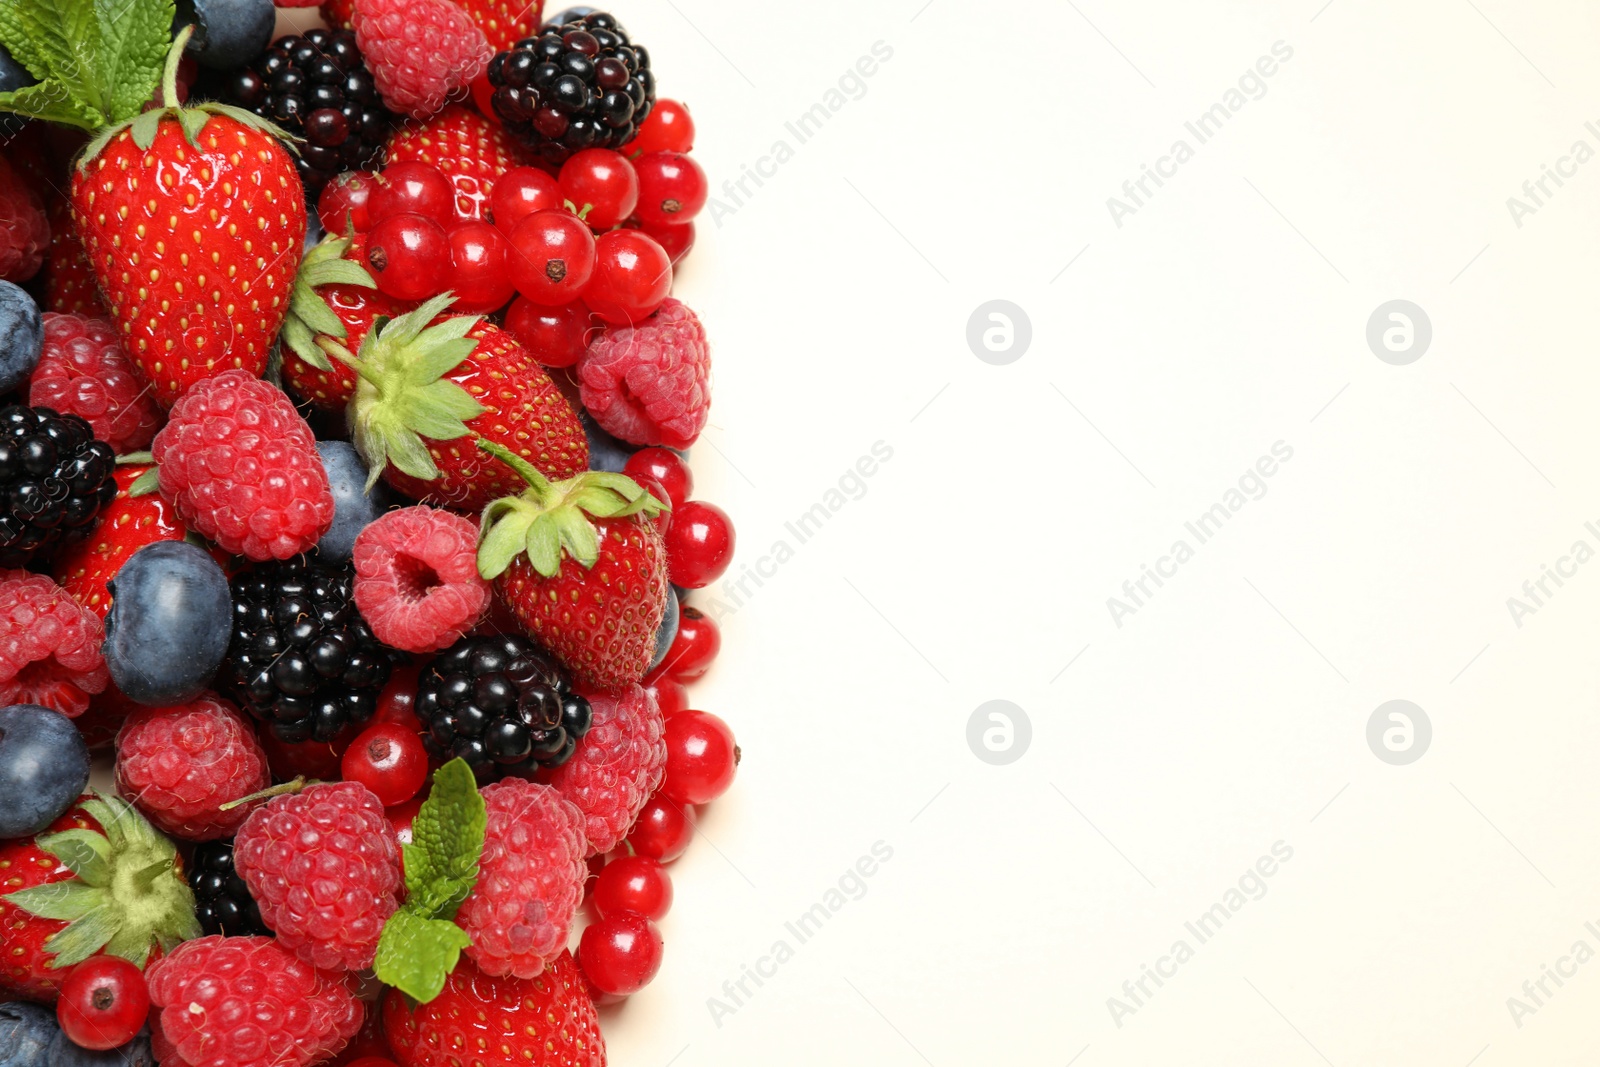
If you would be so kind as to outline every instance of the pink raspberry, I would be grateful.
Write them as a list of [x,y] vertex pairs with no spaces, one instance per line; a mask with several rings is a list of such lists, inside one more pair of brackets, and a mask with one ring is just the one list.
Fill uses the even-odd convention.
[[636,684],[616,693],[585,693],[592,707],[592,724],[571,758],[548,775],[548,782],[583,812],[589,856],[608,852],[625,837],[642,808],[663,780],[667,754],[662,716],[654,692]]
[[208,936],[185,942],[148,966],[147,982],[152,1008],[150,1019],[153,1049],[164,1067],[301,1067],[325,1061],[361,1028],[365,1008],[349,989],[344,976],[320,971],[288,952],[273,938]]
[[231,835],[250,813],[247,806],[221,811],[221,805],[266,788],[269,781],[268,762],[252,728],[232,704],[208,692],[184,705],[136,710],[121,727],[116,742],[115,778],[118,791],[167,834],[190,841],[213,840]]
[[438,112],[451,96],[464,92],[484,71],[493,53],[483,32],[462,8],[449,0],[356,0],[352,20],[356,41],[384,103],[395,111],[423,120]]
[[97,439],[107,442],[119,454],[147,449],[162,421],[162,411],[151,391],[136,374],[133,363],[125,355],[114,327],[106,320],[74,314],[46,313],[43,317],[44,338],[41,359],[30,380],[28,404],[79,415],[89,422]]
[[255,560],[285,559],[310,549],[333,522],[334,498],[311,431],[284,392],[241,369],[234,369],[194,384],[173,406],[168,423],[156,436],[151,450],[160,467],[160,487],[187,526],[217,543],[223,550]]
[[681,302],[669,297],[657,312],[638,326],[610,327],[592,341],[577,367],[582,403],[605,431],[633,444],[687,448],[695,441],[707,422],[709,407],[709,350],[703,326],[693,312]]
[[50,242],[51,232],[44,206],[38,195],[23,177],[4,157],[0,157],[0,279],[17,283],[27,281],[37,273],[42,265]]
[[251,813],[235,836],[234,865],[258,904],[263,920],[285,947],[318,968],[360,970],[372,965],[383,924],[397,909],[402,876],[395,834],[376,795],[356,781],[312,785],[299,794],[277,797]]
[[100,617],[87,610],[49,578],[20,570],[0,570],[0,706],[29,703],[50,707],[74,719],[86,710],[91,696],[105,691],[110,676],[100,653],[104,635]]
[[352,555],[356,571],[354,594],[357,608],[380,642],[416,654],[444,649],[458,640],[483,617],[491,597],[491,586],[478,572],[476,560],[477,524],[443,510],[419,505],[388,512],[364,528],[355,541]]
[[510,777],[481,790],[487,809],[487,825],[478,881],[454,920],[473,938],[465,952],[487,975],[536,978],[550,961],[563,951],[582,894],[587,872],[582,813],[552,787]]

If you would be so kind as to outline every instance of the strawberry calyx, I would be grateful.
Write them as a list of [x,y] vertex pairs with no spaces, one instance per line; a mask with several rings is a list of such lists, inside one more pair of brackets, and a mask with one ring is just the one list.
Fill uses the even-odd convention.
[[376,284],[369,272],[359,264],[343,257],[351,244],[349,237],[330,237],[312,248],[304,257],[291,292],[289,311],[279,338],[301,359],[318,370],[332,371],[327,351],[341,351],[348,356],[349,351],[340,344],[348,335],[347,328],[318,289],[330,285],[346,285],[375,289]]
[[118,797],[89,794],[79,806],[103,828],[100,832],[85,828],[40,835],[34,843],[73,872],[74,878],[31,887],[6,895],[3,900],[37,917],[68,922],[68,926],[50,937],[43,947],[54,956],[51,968],[69,967],[99,953],[116,955],[143,967],[156,945],[167,954],[181,941],[201,936],[193,896],[183,876],[174,844],[156,830],[130,803]]
[[479,573],[489,581],[501,575],[518,555],[525,554],[536,572],[549,579],[559,573],[563,552],[589,570],[599,558],[599,533],[590,518],[609,519],[641,515],[649,519],[669,508],[627,475],[602,471],[587,471],[558,482],[551,482],[529,463],[502,446],[479,437],[477,447],[512,468],[529,487],[520,495],[501,498],[490,503],[483,512],[477,560]]

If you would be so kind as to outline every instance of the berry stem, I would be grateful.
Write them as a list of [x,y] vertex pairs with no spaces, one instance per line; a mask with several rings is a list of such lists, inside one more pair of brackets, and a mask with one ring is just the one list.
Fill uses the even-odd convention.
[[476,444],[480,451],[486,452],[510,467],[526,482],[537,498],[541,507],[547,507],[552,488],[548,479],[529,463],[501,445],[477,435]]
[[219,810],[228,811],[241,806],[259,801],[271,799],[278,796],[298,793],[309,785],[320,784],[301,775],[292,780],[220,805]]
[[193,24],[182,28],[174,39],[173,44],[167,55],[162,75],[161,90],[161,105],[168,109],[180,107],[180,102],[177,87],[177,73],[185,48],[194,31]]

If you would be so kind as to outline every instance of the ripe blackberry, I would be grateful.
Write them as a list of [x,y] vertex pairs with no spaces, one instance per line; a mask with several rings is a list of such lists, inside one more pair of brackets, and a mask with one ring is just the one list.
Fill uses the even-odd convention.
[[220,98],[252,112],[305,139],[295,161],[309,198],[314,202],[326,182],[341,172],[365,168],[380,153],[395,117],[380,101],[371,73],[364,64],[352,32],[316,28],[303,35],[283,36],[250,65],[227,75],[220,92]]
[[95,439],[90,425],[76,414],[60,414],[50,408],[10,405],[0,408],[0,568],[19,567],[66,544],[81,540],[90,532],[99,514],[116,497],[115,458],[110,445]]
[[435,658],[420,674],[415,712],[428,729],[422,740],[434,759],[464,758],[481,781],[508,775],[530,778],[539,767],[557,767],[568,760],[591,724],[590,702],[570,689],[570,679],[549,654],[523,635],[499,635],[463,638]]
[[256,902],[234,867],[232,840],[223,840],[198,844],[194,848],[191,861],[186,872],[188,884],[195,897],[196,915],[205,934],[231,936],[269,935],[273,932],[264,925]]
[[258,565],[233,580],[234,630],[224,668],[225,682],[238,701],[285,742],[331,741],[347,726],[369,720],[398,655],[375,639],[353,602],[354,570],[352,563],[331,564],[312,557],[298,556],[284,561]]
[[521,40],[509,51],[495,55],[486,72],[494,90],[491,103],[506,127],[531,147],[544,162],[558,166],[574,153],[585,148],[617,148],[630,141],[655,104],[655,85],[646,48],[632,44],[618,20],[604,12],[592,12],[543,29],[539,36]]

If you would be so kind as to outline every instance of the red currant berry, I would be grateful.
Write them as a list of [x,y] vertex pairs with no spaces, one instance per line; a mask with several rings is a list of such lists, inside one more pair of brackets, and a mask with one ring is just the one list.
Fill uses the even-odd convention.
[[659,97],[650,114],[640,126],[637,135],[623,150],[629,157],[661,151],[688,152],[692,150],[695,136],[695,127],[687,106],[677,101]]
[[702,588],[719,578],[727,569],[733,557],[736,539],[731,519],[721,508],[703,501],[689,501],[676,507],[672,531],[666,543],[669,561],[669,573],[672,584],[685,588]]
[[669,910],[673,899],[673,889],[670,876],[658,861],[646,856],[630,855],[617,858],[603,868],[595,882],[592,898],[599,913],[603,916],[625,913],[639,914],[653,921],[660,921]]
[[678,631],[661,663],[652,674],[668,676],[681,683],[693,681],[704,675],[720,650],[721,641],[720,630],[716,622],[694,607],[682,606],[680,610]]
[[625,462],[623,473],[635,479],[648,478],[658,482],[667,495],[667,501],[675,509],[687,501],[693,488],[693,475],[687,464],[674,452],[658,446],[642,448]]
[[509,270],[510,245],[505,236],[494,226],[479,219],[458,222],[447,234],[450,246],[451,272],[449,287],[456,295],[453,311],[471,314],[481,314],[496,311],[505,306],[515,294]]
[[636,215],[642,224],[649,226],[668,226],[689,222],[703,209],[707,200],[708,186],[704,171],[688,155],[672,152],[657,152],[644,155],[635,161],[639,187]]
[[510,234],[512,279],[517,290],[530,300],[547,305],[569,304],[587,286],[595,269],[597,244],[589,228],[575,216],[561,208],[535,211],[521,220]]
[[368,203],[370,225],[375,226],[387,218],[407,214],[419,214],[432,219],[443,226],[456,220],[454,185],[437,168],[418,162],[407,161],[392,164],[377,175]]
[[406,664],[395,669],[380,695],[370,724],[383,723],[393,723],[420,732],[421,724],[414,711],[415,700],[421,664]]
[[380,292],[401,300],[422,301],[438,294],[450,260],[450,243],[442,225],[430,218],[416,214],[404,214],[390,217],[374,224],[369,234],[364,253],[366,264]]
[[634,853],[655,859],[662,863],[668,863],[682,855],[692,840],[695,818],[692,807],[679,804],[658,793],[648,800],[634,823],[626,841]]
[[672,269],[670,259],[659,243],[639,230],[619,229],[601,234],[595,241],[595,259],[592,277],[581,295],[590,309],[611,324],[626,325],[641,322],[659,308],[669,293],[672,285]]
[[504,328],[532,354],[536,361],[545,367],[558,368],[573,366],[587,349],[592,317],[586,306],[579,301],[553,307],[538,304],[524,297],[518,297],[507,311]]
[[668,675],[663,675],[652,680],[646,679],[645,688],[654,694],[663,719],[668,718],[688,708],[688,692],[684,685]]
[[357,737],[342,757],[341,770],[343,780],[360,782],[373,792],[385,807],[398,805],[413,798],[425,782],[429,769],[426,751],[417,732],[391,723],[379,723],[370,726]]
[[740,756],[732,731],[719,717],[703,711],[689,710],[674,716],[666,722],[664,731],[667,748],[667,761],[661,794],[680,803],[705,804],[722,795],[732,783]]
[[609,230],[631,215],[639,201],[640,184],[634,168],[623,155],[607,149],[592,148],[577,152],[562,166],[559,177],[560,191],[573,211],[593,229],[599,231]]
[[663,954],[663,940],[654,923],[640,914],[619,914],[603,918],[587,927],[580,941],[578,961],[587,978],[600,992],[617,996],[631,995],[646,986],[659,971]]
[[641,230],[657,241],[667,253],[672,264],[676,268],[680,261],[692,250],[695,240],[695,226],[693,222],[685,222],[680,224],[659,226],[641,224]]
[[318,198],[317,210],[319,219],[325,231],[334,236],[343,236],[351,229],[358,233],[365,233],[371,226],[369,206],[371,194],[375,186],[375,175],[369,172],[354,171],[342,174],[327,183]]
[[490,210],[492,222],[505,233],[510,234],[522,219],[536,211],[563,208],[563,198],[557,179],[537,167],[514,167],[496,180],[490,199]]
[[409,844],[413,842],[412,829],[415,818],[426,798],[422,796],[416,796],[400,804],[385,808],[385,816],[395,833],[397,841],[402,844]]
[[81,1048],[100,1051],[117,1048],[131,1041],[145,1023],[150,1003],[144,975],[136,965],[120,957],[103,955],[86,960],[73,969],[63,984],[57,1007],[58,1022],[67,1038]]

